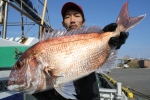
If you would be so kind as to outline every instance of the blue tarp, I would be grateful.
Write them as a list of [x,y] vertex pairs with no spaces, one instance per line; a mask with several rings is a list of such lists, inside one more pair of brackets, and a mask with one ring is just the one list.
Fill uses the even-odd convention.
[[4,98],[2,99],[0,99],[1,100],[23,100],[23,93],[18,93]]
[[[39,20],[41,19],[28,8],[28,7],[23,4],[22,6],[25,11],[35,19],[38,20]],[[30,0],[22,0],[25,1],[23,2],[27,4],[25,5],[27,5],[33,10],[37,13],[37,11]],[[19,4],[21,4],[21,0],[14,0]]]

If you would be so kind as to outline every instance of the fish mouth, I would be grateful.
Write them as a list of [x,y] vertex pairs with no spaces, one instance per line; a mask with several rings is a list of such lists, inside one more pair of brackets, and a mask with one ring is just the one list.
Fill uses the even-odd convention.
[[35,86],[33,85],[35,84],[29,84],[25,83],[23,84],[17,85],[15,84],[9,85],[8,84],[7,89],[10,91],[23,92],[29,94],[31,94],[35,92],[36,90]]
[[7,81],[9,82],[6,84],[11,85],[15,84],[15,81]]
[[23,89],[26,85],[27,84],[23,84],[21,85],[11,85],[7,86],[7,89],[11,91],[20,91],[22,87]]

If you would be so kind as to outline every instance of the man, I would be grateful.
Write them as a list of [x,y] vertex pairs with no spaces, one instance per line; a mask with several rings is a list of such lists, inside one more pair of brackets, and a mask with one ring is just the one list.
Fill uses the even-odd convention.
[[[85,23],[85,19],[83,11],[81,6],[78,5],[72,2],[69,2],[63,5],[61,12],[63,20],[62,25],[67,29],[65,30],[69,31],[73,29],[79,29],[83,27],[84,27]],[[77,95],[76,96],[78,100],[100,100],[98,84],[96,78],[96,74],[94,71],[93,73],[74,82],[75,87]],[[59,94],[53,89],[53,90],[48,91],[44,93],[44,92],[40,94],[41,93],[34,94],[35,97],[39,100],[46,100],[44,99],[38,99],[38,96],[39,98],[41,94],[44,97],[42,98],[47,97],[46,99],[48,100],[48,95],[49,97],[49,99],[50,100],[67,100]],[[128,37],[128,33],[122,32],[121,33],[119,38],[114,38],[116,37],[111,38],[109,42],[112,46],[113,45],[117,47],[116,49],[118,49],[120,48],[122,44],[124,44],[127,37]],[[104,33],[105,32],[110,31],[115,31],[116,27],[117,29],[117,24],[115,23],[111,23],[103,28]],[[50,99],[50,98],[54,98],[52,99]]]

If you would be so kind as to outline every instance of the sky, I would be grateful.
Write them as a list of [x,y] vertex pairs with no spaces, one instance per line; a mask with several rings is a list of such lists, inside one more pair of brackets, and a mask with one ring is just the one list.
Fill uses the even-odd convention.
[[[82,6],[84,13],[86,21],[85,27],[86,26],[98,26],[102,28],[106,25],[115,22],[123,5],[127,0],[48,0],[47,9],[48,7],[48,12],[45,17],[47,20],[48,16],[50,20],[49,23],[53,29],[64,29],[62,26],[62,22],[61,9],[63,5],[67,2],[74,2]],[[121,58],[127,56],[129,56],[135,58],[150,58],[150,9],[150,0],[128,0],[129,4],[128,7],[129,12],[131,17],[137,16],[141,15],[146,14],[146,16],[144,20],[143,20],[133,28],[129,31],[129,37],[126,41],[126,42],[119,50],[118,57]],[[7,28],[7,32],[9,37],[16,36],[16,37],[21,35],[21,26],[8,26]],[[13,9],[14,8],[9,7],[9,13],[8,22],[12,22],[21,21],[21,17],[19,13]],[[26,36],[36,36],[39,30],[37,25],[26,25],[25,28],[25,33],[27,33]],[[39,0],[32,0],[34,6],[38,9],[39,6],[40,11],[39,9],[38,11],[41,16],[42,14],[43,7],[37,5],[41,5],[37,1]],[[31,22],[30,20],[25,17],[24,18],[24,22]]]

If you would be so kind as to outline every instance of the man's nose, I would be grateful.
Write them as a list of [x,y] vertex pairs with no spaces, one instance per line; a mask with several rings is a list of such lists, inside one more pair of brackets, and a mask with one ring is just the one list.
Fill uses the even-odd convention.
[[75,22],[75,17],[73,16],[71,16],[70,22]]

